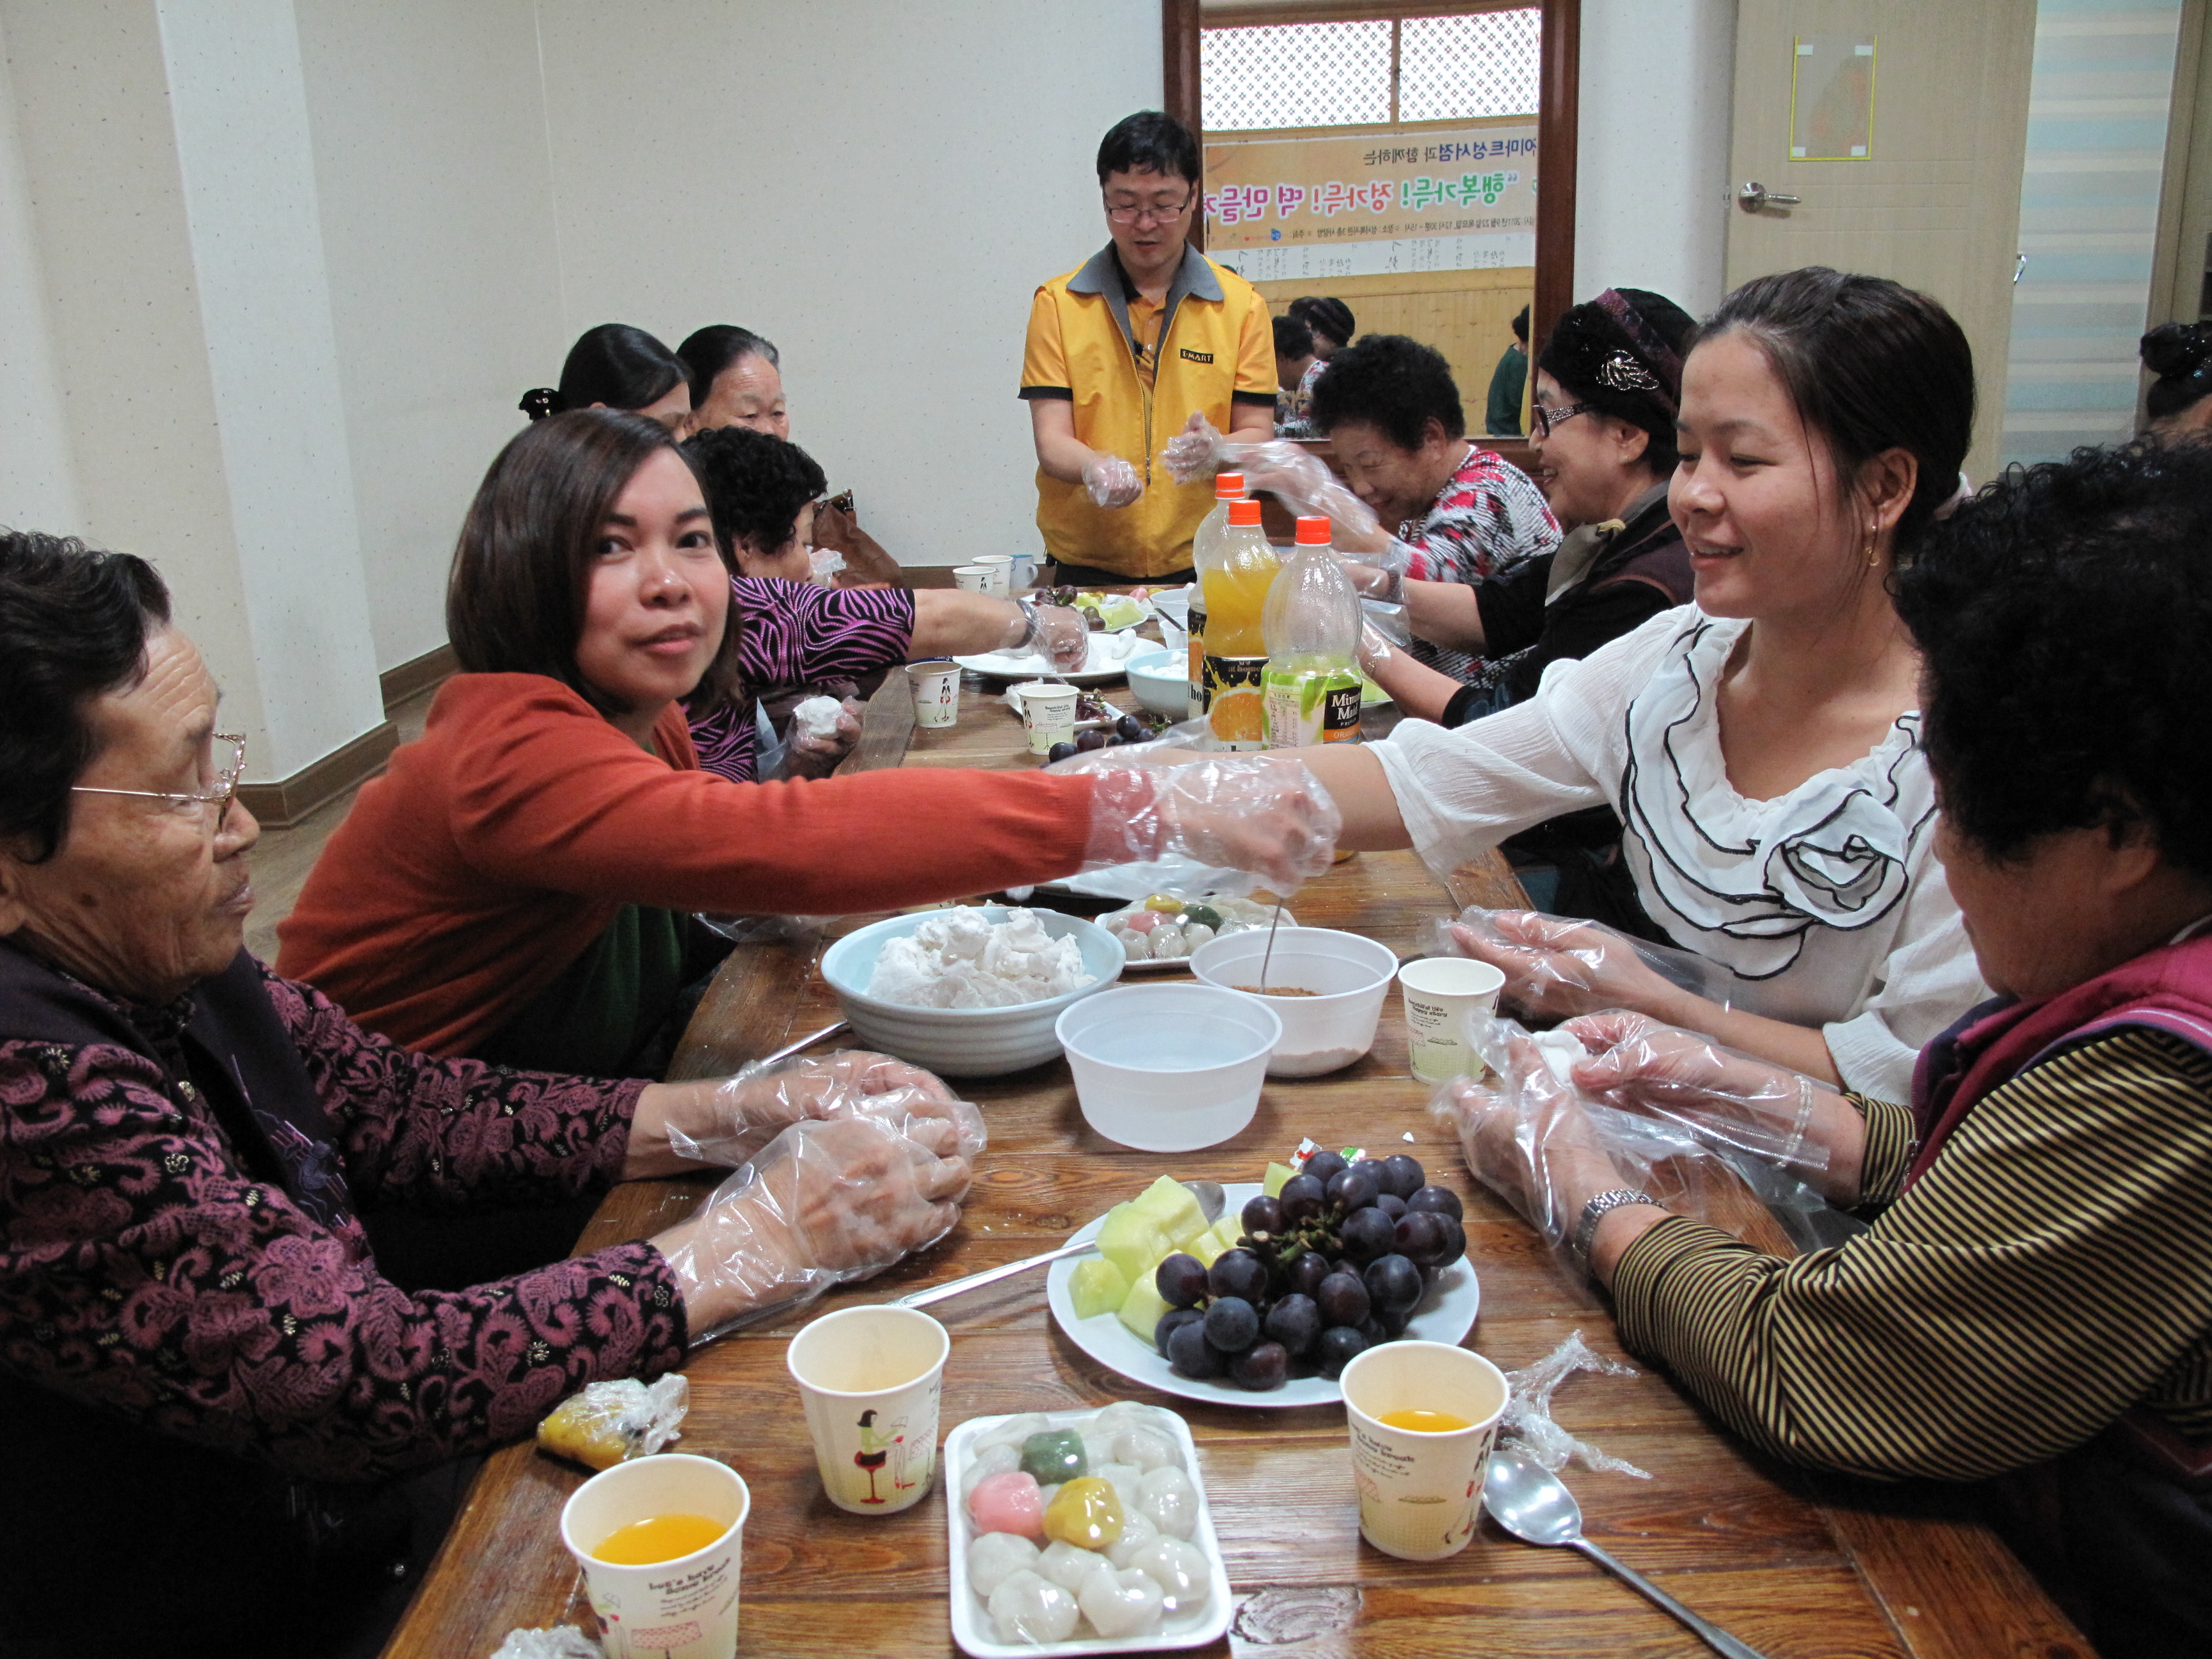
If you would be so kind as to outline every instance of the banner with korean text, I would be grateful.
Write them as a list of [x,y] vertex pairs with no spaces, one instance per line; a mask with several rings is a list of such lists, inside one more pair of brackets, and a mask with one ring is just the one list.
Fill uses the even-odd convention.
[[1461,130],[1318,136],[1269,136],[1207,141],[1205,148],[1207,255],[1255,281],[1534,265],[1537,134],[1534,125],[1490,124]]

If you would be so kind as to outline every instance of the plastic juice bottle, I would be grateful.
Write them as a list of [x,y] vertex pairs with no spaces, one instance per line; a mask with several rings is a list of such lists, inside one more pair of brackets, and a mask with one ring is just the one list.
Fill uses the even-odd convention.
[[1207,569],[1220,567],[1222,549],[1228,537],[1231,504],[1246,498],[1243,474],[1223,471],[1216,476],[1216,504],[1202,520],[1193,536],[1194,564],[1199,578],[1193,588],[1188,617],[1188,642],[1190,715],[1195,717],[1206,712],[1204,667],[1206,622],[1204,574]]
[[1205,714],[1216,749],[1255,750],[1266,746],[1261,682],[1267,661],[1261,620],[1269,590],[1282,567],[1261,525],[1261,503],[1245,499],[1231,504],[1229,532],[1217,566],[1200,574],[1207,623],[1204,648]]
[[1327,517],[1299,517],[1296,551],[1267,594],[1262,625],[1268,657],[1262,678],[1267,746],[1282,748],[1358,740],[1362,680],[1356,657],[1362,617],[1357,594],[1330,551],[1331,522]]

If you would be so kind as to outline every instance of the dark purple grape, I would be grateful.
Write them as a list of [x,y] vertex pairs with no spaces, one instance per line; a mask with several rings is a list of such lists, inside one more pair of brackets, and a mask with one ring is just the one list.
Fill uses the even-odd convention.
[[1420,1188],[1406,1200],[1407,1209],[1415,1211],[1425,1211],[1446,1215],[1455,1219],[1463,1218],[1463,1205],[1457,1194],[1444,1188],[1431,1185]]
[[1380,1210],[1370,1208],[1356,1211],[1346,1217],[1340,1231],[1342,1245],[1350,1261],[1363,1266],[1389,1252],[1395,1245],[1395,1224]]
[[1378,1309],[1373,1316],[1373,1321],[1381,1330],[1385,1340],[1396,1340],[1405,1335],[1412,1317],[1410,1310],[1397,1310]]
[[1407,1207],[1405,1200],[1394,1194],[1385,1193],[1377,1197],[1375,1206],[1395,1222],[1405,1213]]
[[1332,1273],[1341,1273],[1356,1279],[1359,1276],[1360,1267],[1346,1257],[1340,1256],[1331,1261],[1330,1266]]
[[1156,1324],[1154,1340],[1156,1348],[1163,1358],[1170,1358],[1170,1345],[1174,1331],[1183,1326],[1202,1322],[1204,1316],[1200,1310],[1191,1307],[1171,1308]]
[[1115,731],[1126,741],[1133,743],[1144,740],[1150,735],[1146,725],[1133,714],[1121,714],[1115,723]]
[[1212,1296],[1256,1302],[1263,1297],[1268,1282],[1266,1266],[1254,1252],[1240,1248],[1224,1251],[1217,1256],[1207,1273],[1208,1287]]
[[1266,1233],[1278,1236],[1284,1231],[1282,1206],[1277,1197],[1261,1194],[1247,1200],[1241,1212],[1241,1224],[1247,1234]]
[[1324,1183],[1331,1177],[1346,1167],[1346,1161],[1340,1152],[1325,1149],[1311,1154],[1304,1163],[1302,1172]]
[[1457,1261],[1465,1255],[1467,1241],[1463,1224],[1456,1218],[1440,1216],[1444,1230],[1444,1241],[1434,1261],[1435,1266],[1442,1267]]
[[1073,741],[1062,740],[1053,744],[1048,751],[1047,759],[1048,763],[1055,763],[1069,758],[1079,752]]
[[1177,1253],[1163,1259],[1155,1273],[1155,1288],[1164,1301],[1173,1310],[1194,1307],[1208,1291],[1207,1267],[1188,1254]]
[[1287,1379],[1290,1358],[1281,1344],[1272,1341],[1261,1341],[1237,1355],[1230,1364],[1231,1379],[1240,1387],[1251,1391],[1269,1391],[1281,1387]]
[[1326,1197],[1323,1183],[1310,1176],[1299,1175],[1288,1179],[1277,1194],[1284,1225],[1294,1226],[1319,1214]]
[[1409,1310],[1419,1301],[1423,1288],[1417,1265],[1402,1255],[1392,1253],[1369,1263],[1363,1279],[1375,1307],[1386,1310]]
[[1206,1339],[1203,1318],[1178,1327],[1170,1336],[1168,1356],[1171,1368],[1179,1375],[1196,1381],[1218,1376],[1223,1367],[1222,1356]]
[[1382,1190],[1382,1160],[1371,1158],[1364,1158],[1351,1164],[1351,1168],[1365,1175],[1374,1181],[1377,1193]]
[[1369,1346],[1366,1338],[1356,1328],[1339,1326],[1325,1329],[1318,1340],[1316,1355],[1322,1376],[1334,1379],[1340,1376],[1345,1365]]
[[1375,1181],[1356,1169],[1340,1172],[1327,1182],[1326,1193],[1328,1199],[1348,1213],[1372,1206],[1379,1194],[1379,1188]]
[[1285,1270],[1288,1291],[1310,1296],[1330,1271],[1329,1262],[1317,1252],[1306,1249],[1291,1261]]
[[1322,1281],[1313,1297],[1325,1324],[1334,1326],[1358,1326],[1370,1312],[1371,1299],[1362,1279],[1350,1273],[1334,1273]]
[[1296,1293],[1283,1297],[1268,1310],[1262,1324],[1266,1338],[1279,1344],[1292,1358],[1306,1354],[1318,1336],[1323,1323],[1316,1302],[1309,1296]]
[[1434,1265],[1441,1255],[1446,1239],[1444,1224],[1448,1218],[1424,1212],[1412,1212],[1401,1218],[1395,1227],[1395,1243],[1396,1250],[1420,1267]]
[[1105,746],[1105,735],[1097,729],[1080,732],[1074,740],[1077,751],[1086,753],[1097,751]]
[[1400,1153],[1383,1160],[1379,1185],[1382,1191],[1404,1199],[1425,1184],[1425,1173],[1421,1164],[1409,1155]]
[[1116,733],[1108,733],[1102,738],[1101,748],[1109,748],[1124,745],[1125,739]]
[[1385,1329],[1377,1315],[1372,1314],[1356,1328],[1369,1346],[1377,1346],[1392,1340],[1394,1334]]
[[1204,1326],[1206,1340],[1223,1354],[1241,1353],[1259,1339],[1260,1317],[1252,1303],[1237,1296],[1218,1296],[1206,1313]]

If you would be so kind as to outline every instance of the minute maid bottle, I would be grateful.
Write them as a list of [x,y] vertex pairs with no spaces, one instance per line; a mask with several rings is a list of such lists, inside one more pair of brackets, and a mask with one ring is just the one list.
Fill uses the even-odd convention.
[[1362,679],[1356,662],[1361,615],[1357,594],[1330,550],[1331,521],[1316,515],[1297,520],[1297,551],[1271,585],[1261,624],[1268,656],[1262,680],[1267,744],[1271,749],[1358,740]]

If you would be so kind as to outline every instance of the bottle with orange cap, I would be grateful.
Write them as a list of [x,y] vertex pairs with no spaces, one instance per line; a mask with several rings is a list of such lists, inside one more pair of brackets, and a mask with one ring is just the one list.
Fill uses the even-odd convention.
[[1261,522],[1261,503],[1246,498],[1231,503],[1229,529],[1212,567],[1200,571],[1206,620],[1202,668],[1203,707],[1213,749],[1255,750],[1266,746],[1261,683],[1267,659],[1262,617],[1269,590],[1282,567]]
[[1216,503],[1201,521],[1194,534],[1193,562],[1197,578],[1192,587],[1187,622],[1189,672],[1188,715],[1198,718],[1206,711],[1204,672],[1206,615],[1204,577],[1208,568],[1219,568],[1229,531],[1229,512],[1233,503],[1247,497],[1243,474],[1231,471],[1215,475]]
[[1324,516],[1302,516],[1297,520],[1296,550],[1271,586],[1265,605],[1262,631],[1268,656],[1261,683],[1267,745],[1275,749],[1358,740],[1362,680],[1356,659],[1362,617],[1358,595],[1331,551],[1331,520]]

